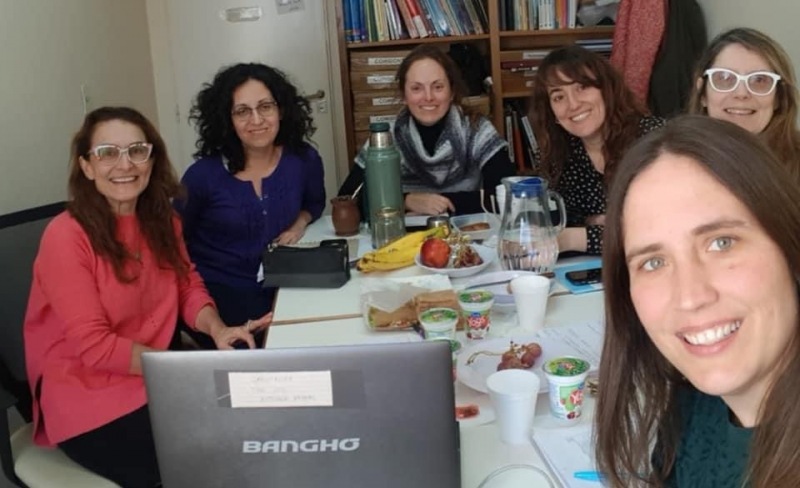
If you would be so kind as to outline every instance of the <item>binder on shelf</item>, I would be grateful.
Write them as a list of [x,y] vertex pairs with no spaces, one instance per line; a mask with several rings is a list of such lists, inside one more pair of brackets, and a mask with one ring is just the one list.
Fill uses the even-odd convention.
[[415,25],[408,7],[406,0],[397,0],[396,5],[404,22],[405,26],[410,38],[419,38],[420,34]]
[[416,0],[400,0],[405,2],[413,23],[418,33],[420,38],[427,38],[430,34],[423,19],[423,15]]

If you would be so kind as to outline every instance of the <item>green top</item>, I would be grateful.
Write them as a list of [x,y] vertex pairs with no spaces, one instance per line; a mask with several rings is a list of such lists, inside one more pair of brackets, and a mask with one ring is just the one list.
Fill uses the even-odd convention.
[[707,395],[693,388],[685,388],[679,394],[679,406],[682,417],[683,433],[679,442],[676,463],[666,483],[667,487],[715,487],[738,488],[742,487],[743,474],[747,468],[749,451],[753,429],[735,426],[730,420],[731,414],[727,406],[720,397]]
[[578,358],[570,357],[560,357],[548,361],[544,364],[543,368],[546,373],[557,376],[567,377],[580,375],[589,370],[589,363],[586,361]]
[[458,301],[465,303],[485,303],[493,300],[494,296],[492,292],[484,290],[477,290],[475,291],[467,291],[461,292],[458,296]]

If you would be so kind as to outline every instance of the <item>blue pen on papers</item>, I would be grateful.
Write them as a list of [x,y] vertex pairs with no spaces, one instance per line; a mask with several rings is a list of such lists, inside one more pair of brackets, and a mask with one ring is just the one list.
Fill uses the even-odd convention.
[[605,477],[600,472],[596,471],[578,471],[573,473],[576,479],[587,481],[601,482],[605,480]]

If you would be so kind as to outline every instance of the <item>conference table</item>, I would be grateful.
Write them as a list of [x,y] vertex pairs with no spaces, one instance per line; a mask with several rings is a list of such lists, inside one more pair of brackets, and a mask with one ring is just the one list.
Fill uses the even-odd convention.
[[[339,289],[285,288],[278,292],[274,308],[273,324],[269,330],[266,344],[267,348],[368,344],[420,340],[415,331],[374,332],[365,325],[360,308],[360,296],[363,280],[419,276],[429,273],[415,265],[395,271],[363,274],[353,269],[351,280]],[[457,381],[454,385],[457,405],[472,404],[478,405],[483,413],[476,418],[460,422],[462,487],[477,488],[485,478],[501,467],[518,464],[533,465],[549,473],[554,486],[560,485],[533,443],[517,446],[507,445],[500,441],[488,395],[472,389]],[[583,323],[602,321],[604,305],[602,291],[575,295],[563,290],[556,290],[547,301],[546,327],[560,327]],[[492,324],[488,338],[509,336],[521,331],[516,328],[516,316],[512,314],[492,314]],[[302,242],[312,243],[324,239],[336,238],[329,216],[324,216],[308,228]],[[546,393],[542,393],[538,398],[533,426],[552,428],[555,421],[551,415]],[[595,401],[587,393],[581,423],[590,423]],[[358,238],[359,255],[370,248],[369,238],[363,231]],[[454,289],[462,287],[469,278],[451,279]],[[496,259],[483,273],[502,270]],[[463,332],[458,332],[458,339],[463,345],[469,342]]]

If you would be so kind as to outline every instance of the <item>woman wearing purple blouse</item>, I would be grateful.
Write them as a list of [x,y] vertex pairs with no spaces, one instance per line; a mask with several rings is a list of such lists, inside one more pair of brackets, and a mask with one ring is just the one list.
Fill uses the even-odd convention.
[[[197,159],[187,170],[182,179],[187,194],[174,203],[182,217],[187,248],[218,308],[224,323],[244,323],[248,320],[259,318],[271,311],[274,289],[261,287],[261,255],[268,243],[293,244],[301,239],[307,226],[321,215],[326,203],[322,160],[308,141],[314,130],[309,104],[280,70],[258,63],[243,63],[224,68],[198,94],[189,117],[199,132]],[[194,338],[204,348],[214,348],[214,344],[200,335]]]

